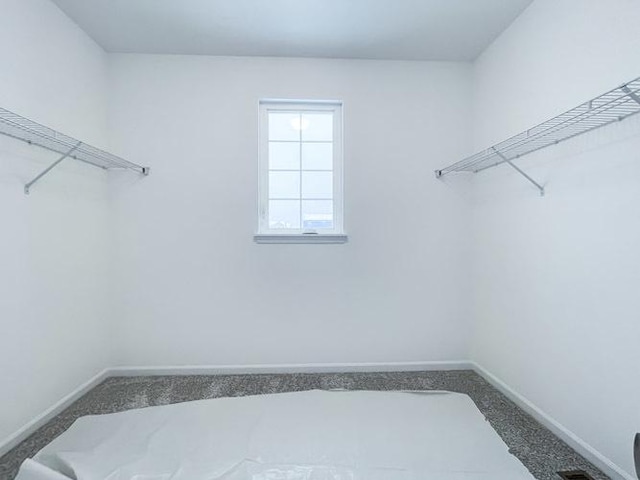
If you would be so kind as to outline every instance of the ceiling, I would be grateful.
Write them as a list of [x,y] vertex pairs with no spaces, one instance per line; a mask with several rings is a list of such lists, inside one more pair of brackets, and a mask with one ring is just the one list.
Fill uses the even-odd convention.
[[196,54],[242,56],[268,56],[461,61],[474,60],[533,0],[52,0],[71,18],[108,52],[168,54]]

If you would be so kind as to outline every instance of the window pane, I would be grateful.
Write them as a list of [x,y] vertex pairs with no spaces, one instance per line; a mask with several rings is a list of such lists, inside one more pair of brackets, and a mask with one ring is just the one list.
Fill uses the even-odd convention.
[[300,143],[269,142],[269,169],[274,170],[300,170]]
[[269,112],[269,123],[268,128],[270,141],[300,141],[300,114],[296,113]]
[[302,209],[303,229],[310,229],[333,228],[334,226],[333,209],[333,202],[325,200],[304,200],[302,203]]
[[302,143],[302,168],[308,170],[332,170],[333,166],[333,143]]
[[291,228],[300,229],[300,202],[297,200],[271,200],[269,203],[269,228],[274,229],[285,228]]
[[299,233],[305,231],[316,231],[321,234],[342,231],[342,186],[335,183],[342,178],[342,123],[341,106],[336,102],[272,101],[260,100],[260,111],[259,213],[259,233]]
[[300,198],[300,174],[297,172],[279,172],[269,172],[269,198]]
[[333,176],[332,172],[302,172],[302,198],[309,199],[317,198],[328,199],[333,199]]
[[302,141],[333,141],[333,112],[329,112],[325,113],[303,113],[301,122],[302,126]]

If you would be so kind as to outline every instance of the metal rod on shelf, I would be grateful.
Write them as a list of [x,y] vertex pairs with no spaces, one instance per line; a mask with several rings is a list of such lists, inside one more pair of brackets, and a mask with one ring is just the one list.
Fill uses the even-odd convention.
[[68,157],[80,146],[82,142],[78,142],[78,144],[76,145],[47,168],[30,182],[25,185],[24,190],[25,194],[30,194],[30,188],[38,181],[64,160]]

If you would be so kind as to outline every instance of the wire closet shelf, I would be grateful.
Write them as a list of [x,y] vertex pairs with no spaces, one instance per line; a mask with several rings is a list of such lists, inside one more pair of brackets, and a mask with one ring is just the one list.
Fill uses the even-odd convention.
[[149,169],[97,148],[5,109],[0,107],[0,134],[17,139],[63,155],[58,160],[32,181],[25,186],[25,193],[29,193],[30,186],[51,170],[59,163],[66,158],[71,158],[106,170],[113,169],[120,169],[129,170],[148,175]]
[[540,189],[541,194],[545,194],[543,188],[511,162],[525,155],[574,137],[611,123],[621,121],[630,116],[640,112],[640,78],[637,78],[566,112],[482,151],[435,172],[439,178],[451,173],[464,172],[471,172],[476,173],[506,163],[514,168]]

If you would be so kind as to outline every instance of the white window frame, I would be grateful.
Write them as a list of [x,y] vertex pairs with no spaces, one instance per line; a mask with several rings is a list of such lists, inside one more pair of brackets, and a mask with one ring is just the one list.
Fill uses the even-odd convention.
[[[259,243],[344,243],[348,240],[344,230],[344,217],[343,198],[344,194],[343,179],[343,105],[341,101],[286,100],[279,99],[265,99],[260,101],[259,110],[259,153],[258,216],[258,230],[254,237],[255,241]],[[268,114],[273,111],[288,112],[333,112],[333,222],[334,228],[313,230],[299,229],[271,229],[268,224],[269,212],[269,196],[268,192],[269,184],[269,145]]]

